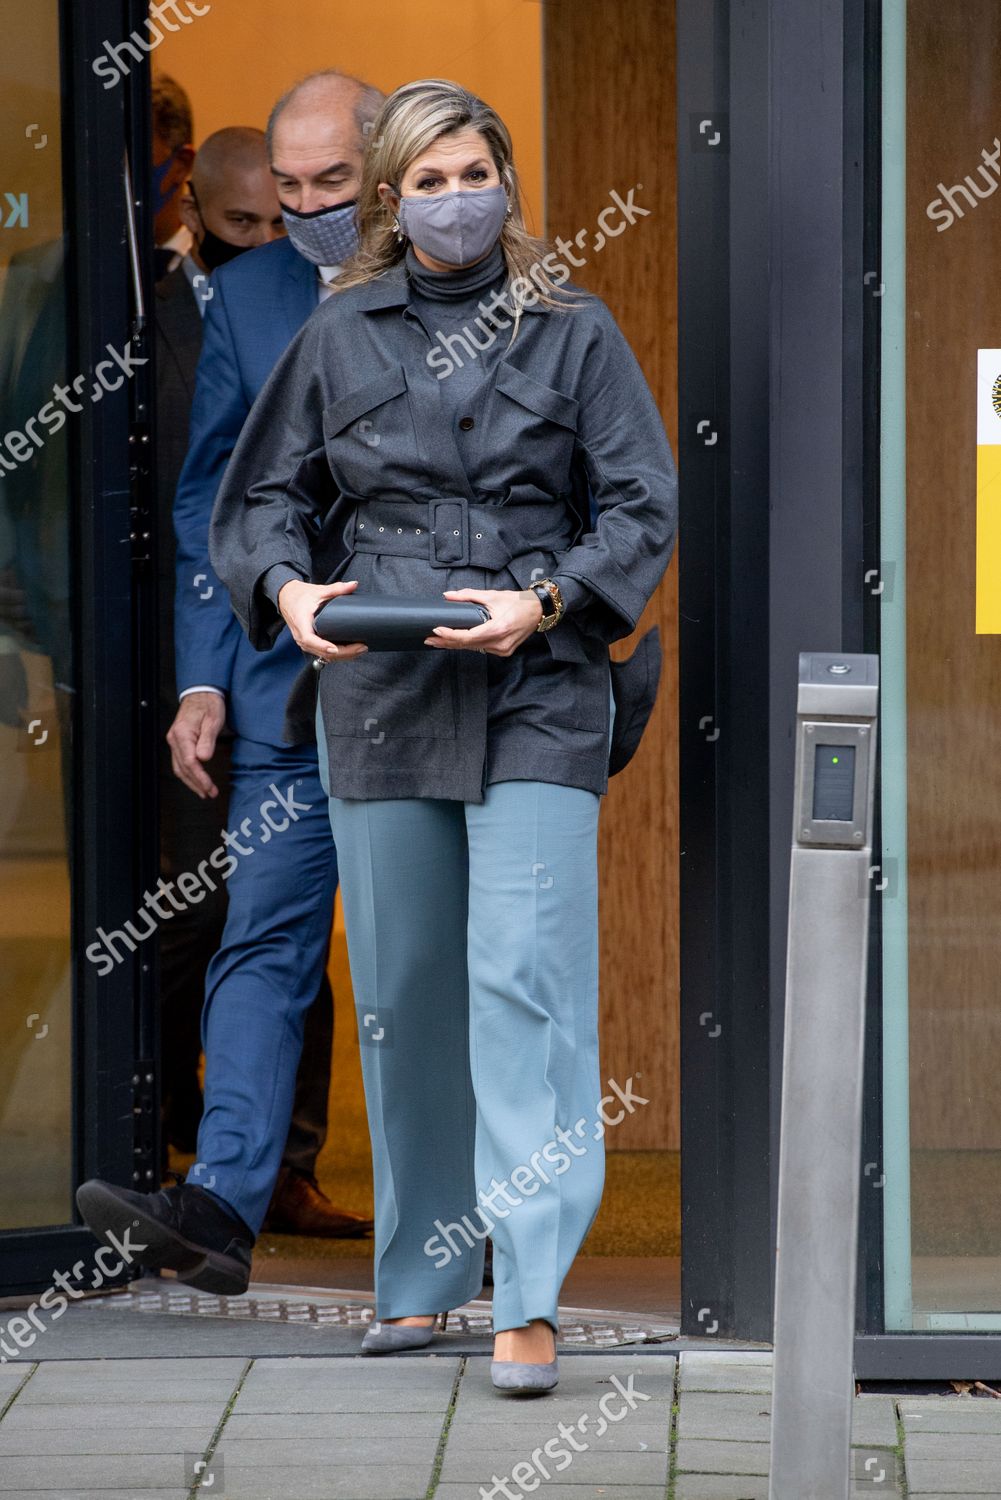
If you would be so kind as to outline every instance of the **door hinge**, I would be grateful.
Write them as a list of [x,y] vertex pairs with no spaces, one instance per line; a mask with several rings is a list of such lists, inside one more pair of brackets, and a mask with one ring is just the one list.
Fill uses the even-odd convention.
[[133,1136],[133,1183],[144,1189],[156,1188],[159,1184],[155,1161],[156,1113],[156,1075],[153,1059],[139,1059],[134,1062],[132,1078],[134,1131]]
[[131,501],[129,515],[129,539],[133,565],[148,563],[152,556],[152,514],[148,499],[151,455],[149,427],[145,424],[133,424],[128,438],[130,458],[129,471]]

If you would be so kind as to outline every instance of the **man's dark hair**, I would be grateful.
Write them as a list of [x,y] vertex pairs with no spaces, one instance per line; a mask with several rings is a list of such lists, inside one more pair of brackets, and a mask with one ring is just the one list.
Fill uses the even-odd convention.
[[162,73],[154,75],[152,82],[152,117],[154,134],[164,140],[173,149],[193,143],[194,133],[192,108],[187,93],[172,77]]

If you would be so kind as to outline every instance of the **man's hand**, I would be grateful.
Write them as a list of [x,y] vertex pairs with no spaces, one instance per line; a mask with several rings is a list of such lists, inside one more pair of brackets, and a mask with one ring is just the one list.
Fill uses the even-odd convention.
[[323,661],[348,660],[366,652],[368,648],[364,643],[347,643],[335,644],[320,637],[314,631],[314,617],[323,603],[339,595],[352,592],[357,586],[357,580],[320,585],[313,585],[303,581],[291,580],[282,585],[277,597],[278,608],[286,622],[296,643],[302,651]]
[[181,699],[176,717],[166,737],[172,753],[172,767],[174,774],[202,799],[215,798],[218,794],[218,788],[203,768],[203,763],[211,759],[215,751],[218,736],[225,724],[226,714],[225,700],[220,694],[212,692],[196,692],[188,694]]
[[468,629],[455,629],[438,625],[424,644],[439,648],[477,650],[501,656],[510,656],[537,628],[542,615],[542,605],[534,590],[481,590],[467,588],[445,591],[444,598],[480,603],[489,610],[491,618],[482,624]]

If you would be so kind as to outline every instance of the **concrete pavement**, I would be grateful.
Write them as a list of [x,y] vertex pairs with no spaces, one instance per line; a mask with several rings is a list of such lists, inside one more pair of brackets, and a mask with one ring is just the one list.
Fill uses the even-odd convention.
[[[390,1358],[342,1356],[64,1359],[7,1363],[0,1370],[0,1500],[188,1500],[200,1494],[246,1500],[492,1500],[544,1493],[566,1500],[763,1500],[767,1495],[770,1353],[729,1350],[687,1350],[676,1356],[622,1350],[561,1354],[561,1383],[554,1394],[534,1400],[502,1397],[490,1387],[488,1356],[448,1353],[448,1334],[433,1353]],[[852,1496],[1001,1497],[1001,1400],[864,1394],[855,1398]]]

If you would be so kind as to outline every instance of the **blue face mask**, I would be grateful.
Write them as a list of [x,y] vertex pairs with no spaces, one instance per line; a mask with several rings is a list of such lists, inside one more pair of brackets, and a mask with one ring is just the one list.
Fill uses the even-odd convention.
[[306,259],[316,265],[327,266],[340,265],[354,254],[358,247],[358,233],[356,219],[356,199],[308,213],[301,213],[281,204],[281,210],[288,236],[296,250]]
[[163,192],[163,183],[174,161],[176,154],[176,149],[157,166],[153,167],[152,174],[153,202],[153,211],[154,217],[158,215],[174,197],[182,184],[177,183],[167,192]]
[[509,208],[507,194],[502,184],[491,188],[461,190],[430,195],[401,196],[397,216],[401,231],[415,246],[442,263],[456,267],[464,266],[483,258],[492,248],[501,233]]

